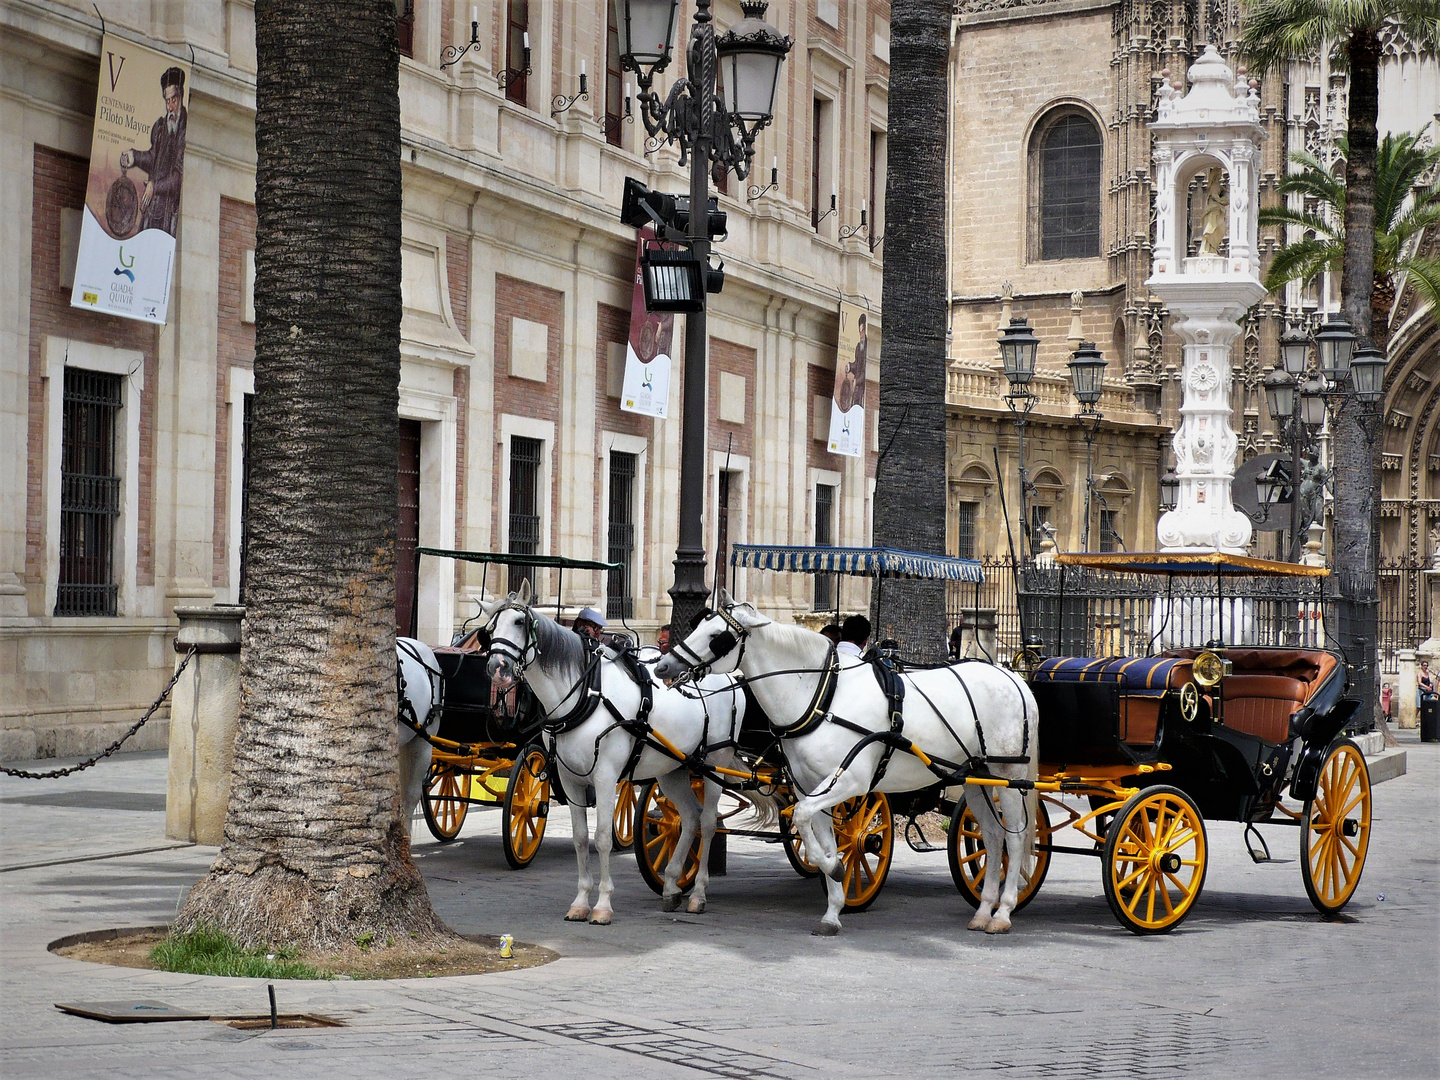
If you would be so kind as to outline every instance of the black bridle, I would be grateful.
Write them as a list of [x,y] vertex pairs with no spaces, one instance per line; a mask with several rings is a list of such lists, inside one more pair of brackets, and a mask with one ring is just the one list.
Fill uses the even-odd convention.
[[707,646],[711,654],[708,660],[702,657],[683,640],[673,645],[670,651],[686,667],[680,678],[696,681],[709,675],[714,663],[722,659],[738,647],[739,651],[736,657],[735,670],[738,675],[745,646],[750,630],[735,619],[730,613],[732,606],[709,610],[706,614],[719,617],[727,624],[727,628],[712,634]]

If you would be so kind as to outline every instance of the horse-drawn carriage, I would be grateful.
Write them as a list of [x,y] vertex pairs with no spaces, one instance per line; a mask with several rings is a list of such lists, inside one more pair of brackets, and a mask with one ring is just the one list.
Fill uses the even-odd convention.
[[[1037,845],[1026,867],[1017,910],[1037,894],[1054,853],[1080,854],[1100,858],[1105,896],[1120,924],[1139,934],[1171,931],[1191,912],[1207,877],[1206,819],[1243,823],[1252,858],[1270,859],[1257,824],[1298,827],[1302,880],[1312,904],[1325,915],[1337,912],[1351,899],[1364,867],[1371,826],[1370,780],[1364,758],[1355,742],[1341,735],[1360,705],[1346,696],[1348,668],[1341,657],[1321,647],[1325,569],[1221,554],[1060,554],[1051,625],[1057,645],[1073,630],[1060,614],[1067,570],[1146,576],[1157,582],[1146,634],[1151,642],[1201,636],[1203,645],[1184,644],[1139,657],[1043,657],[1043,633],[1017,655],[1014,666],[1026,670],[1040,710]],[[973,813],[963,804],[951,815],[950,866],[961,893],[974,903],[985,859]],[[1209,596],[1174,596],[1175,579],[1215,581]],[[1267,583],[1312,582],[1314,590],[1236,589],[1237,578]],[[1067,825],[1090,846],[1055,844],[1053,836]],[[1293,638],[1297,645],[1255,644],[1262,636]],[[1095,615],[1080,612],[1081,633],[1094,630]]]
[[[502,811],[502,846],[507,863],[517,870],[529,865],[539,851],[552,801],[567,802],[564,791],[551,785],[550,751],[543,737],[545,717],[528,687],[518,685],[502,698],[492,700],[488,632],[473,618],[463,625],[448,646],[427,648],[415,639],[417,616],[412,612],[410,638],[399,638],[401,723],[431,750],[418,801],[430,833],[442,843],[456,840],[472,806]],[[527,570],[554,569],[563,577],[564,570],[612,570],[617,564],[550,556],[479,552],[421,547],[415,553],[417,576],[421,556],[447,558],[489,566],[493,564]],[[633,841],[634,793],[628,782],[618,794],[614,818],[615,843],[624,849]],[[414,680],[417,664],[424,674]],[[406,683],[407,666],[413,682]]]

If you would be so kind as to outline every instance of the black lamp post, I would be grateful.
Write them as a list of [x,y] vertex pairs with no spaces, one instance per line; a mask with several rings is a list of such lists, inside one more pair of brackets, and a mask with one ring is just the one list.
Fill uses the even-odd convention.
[[[711,168],[731,169],[743,180],[749,173],[756,135],[772,120],[780,67],[793,42],[763,20],[766,2],[743,0],[743,20],[717,39],[709,0],[697,0],[687,57],[687,76],[676,81],[663,103],[652,88],[655,75],[669,66],[679,0],[614,0],[621,66],[637,74],[641,117],[656,146],[673,141],[680,147],[680,164],[690,163],[690,212],[686,242],[693,260],[707,267],[710,252],[709,181]],[[704,302],[686,316],[678,543],[672,597],[672,634],[683,636],[709,596],[703,529],[707,328]],[[724,69],[724,99],[716,93],[717,67]]]
[[1169,468],[1161,477],[1159,483],[1161,508],[1168,511],[1175,508],[1178,504],[1180,481],[1173,468]]
[[1018,437],[1017,455],[1020,486],[1020,519],[1026,559],[1034,555],[1028,508],[1028,497],[1034,490],[1028,475],[1024,449],[1024,431],[1029,412],[1034,408],[1037,398],[1029,389],[1034,373],[1039,340],[1030,327],[1026,318],[1012,318],[1010,324],[1002,329],[999,341],[1004,371],[1011,391],[1004,399],[1015,420]]
[[1081,405],[1080,417],[1086,449],[1086,501],[1083,519],[1083,545],[1085,550],[1090,550],[1091,535],[1090,528],[1091,509],[1095,498],[1095,488],[1093,474],[1093,447],[1103,416],[1095,407],[1103,395],[1103,376],[1107,363],[1093,342],[1082,341],[1068,365],[1071,375],[1073,395]]

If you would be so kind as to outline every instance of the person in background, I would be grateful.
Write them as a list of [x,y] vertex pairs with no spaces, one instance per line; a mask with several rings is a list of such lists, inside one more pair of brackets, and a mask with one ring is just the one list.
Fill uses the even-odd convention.
[[963,640],[963,634],[962,627],[958,625],[950,632],[948,646],[948,651],[949,655],[952,660],[958,660],[962,658]]
[[656,640],[656,646],[661,655],[667,655],[670,651],[670,629],[668,625],[662,627],[657,631]]
[[601,640],[603,628],[606,624],[606,619],[598,610],[592,607],[586,607],[580,611],[572,624],[572,628],[577,634],[597,641]]
[[864,615],[851,615],[845,619],[841,627],[840,640],[836,648],[837,654],[861,658],[871,633],[871,624]]
[[1393,690],[1392,685],[1388,682],[1384,682],[1380,692],[1380,709],[1382,717],[1388,722],[1392,717],[1392,710]]
[[1434,678],[1430,673],[1428,660],[1421,660],[1418,681],[1418,690],[1421,703],[1427,698],[1435,696],[1435,683]]
[[826,625],[819,631],[821,635],[825,637],[835,644],[839,643],[841,635],[841,629],[839,625],[835,623],[831,623]]

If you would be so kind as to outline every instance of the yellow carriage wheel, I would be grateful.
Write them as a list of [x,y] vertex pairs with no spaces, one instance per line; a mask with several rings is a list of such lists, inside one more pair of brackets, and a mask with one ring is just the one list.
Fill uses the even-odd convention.
[[470,773],[456,766],[433,761],[427,774],[422,805],[423,814],[428,828],[434,837],[442,843],[453,841],[458,835],[468,812],[471,783]]
[[1304,804],[1301,822],[1301,865],[1303,881],[1312,904],[1323,913],[1337,912],[1349,902],[1361,877],[1367,855],[1371,829],[1371,785],[1365,760],[1357,745],[1349,739],[1341,739],[1332,744],[1321,767],[1314,796]]
[[505,857],[512,869],[522,869],[532,862],[538,852],[545,830],[549,808],[550,782],[547,769],[548,763],[544,750],[538,746],[531,746],[518,755],[511,767],[502,808],[502,843]]
[[836,843],[842,866],[842,882],[845,893],[844,909],[851,911],[863,911],[871,905],[879,894],[888,874],[893,859],[894,826],[888,800],[882,792],[871,792],[846,801],[833,808],[832,813]]
[[635,787],[630,781],[622,781],[617,784],[617,791],[613,822],[612,851],[622,852],[629,850],[634,841],[635,829],[635,818],[637,805]]
[[[969,805],[969,792],[965,792],[952,813],[947,839],[947,854],[952,877],[961,895],[970,906],[978,908],[983,887],[986,859],[982,830]],[[1036,839],[1037,848],[1026,859],[1014,912],[1022,910],[1038,892],[1048,872],[1051,852],[1039,850],[1038,845],[1049,844],[1051,837],[1051,826],[1048,809],[1042,797],[1038,804]],[[1008,868],[1008,852],[1002,855],[1002,875]],[[989,813],[982,803],[982,813]]]
[[1196,804],[1183,792],[1174,787],[1158,786],[1142,790],[1123,805],[1110,825],[1102,854],[1104,891],[1112,911],[1123,926],[1137,934],[1165,933],[1177,927],[1186,917],[1201,893],[1207,869],[1207,841],[1203,819]]
[[[661,791],[657,783],[652,780],[642,788],[637,800],[636,842],[635,847],[637,865],[644,881],[657,894],[663,894],[663,873],[677,846],[681,831],[681,818],[675,806]],[[698,874],[701,842],[698,834],[686,858],[678,883],[682,891],[691,889]],[[703,801],[703,779],[692,778],[692,788]]]

